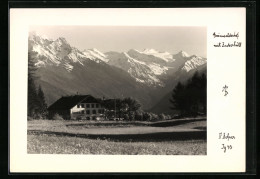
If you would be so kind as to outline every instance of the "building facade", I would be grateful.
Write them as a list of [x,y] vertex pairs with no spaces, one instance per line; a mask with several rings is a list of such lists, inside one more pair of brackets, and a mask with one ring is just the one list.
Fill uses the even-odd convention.
[[92,101],[84,100],[77,104],[73,107],[70,109],[71,119],[78,119],[95,120],[100,120],[104,118],[104,108],[100,102],[98,101]]
[[61,116],[65,119],[72,119],[77,120],[75,119],[90,120],[100,120],[104,119],[104,108],[101,99],[95,98],[93,96],[89,95],[75,95],[73,96],[68,96],[62,97],[54,103],[48,108],[49,113],[49,117],[52,118],[55,114],[59,114]]

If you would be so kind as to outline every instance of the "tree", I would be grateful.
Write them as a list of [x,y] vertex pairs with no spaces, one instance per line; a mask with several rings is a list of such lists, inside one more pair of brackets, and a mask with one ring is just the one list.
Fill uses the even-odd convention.
[[38,93],[38,103],[39,111],[38,111],[41,116],[42,117],[46,117],[47,113],[47,105],[46,103],[44,94],[40,85],[39,84]]
[[146,121],[151,121],[152,119],[152,115],[148,112],[147,112],[143,114],[143,120]]
[[122,99],[111,99],[103,101],[103,106],[107,109],[106,113],[106,117],[110,118],[114,118],[118,117],[121,118],[123,116],[124,112],[126,109],[126,108],[125,104],[124,104]]
[[37,102],[38,104],[37,93],[34,81],[30,78],[28,78],[28,116],[32,117],[36,117],[38,108]]
[[158,117],[159,119],[160,120],[165,120],[166,118],[166,117],[162,112],[161,115],[160,113]]
[[131,121],[132,120],[134,119],[134,116],[137,110],[140,109],[141,105],[140,106],[139,102],[132,98],[125,98],[123,101],[124,105],[127,107],[126,110],[128,113],[128,115]]
[[158,120],[158,115],[153,113],[149,113],[151,114],[151,120],[155,121]]
[[106,117],[110,118],[117,117],[122,118],[122,117],[126,120],[134,120],[135,118],[136,113],[140,108],[141,106],[138,101],[135,100],[131,98],[126,98],[122,99],[112,99],[104,100],[102,105],[107,109],[106,112]]
[[202,105],[202,113],[205,114],[206,114],[207,102],[207,78],[205,73],[203,73],[200,78],[201,78],[201,90],[200,101]]
[[38,78],[37,74],[36,76],[37,67],[35,66],[36,60],[33,56],[35,55],[32,53],[28,53],[28,107],[28,116],[33,118],[46,117],[47,115],[47,105],[46,103],[44,94],[42,89],[40,85],[37,91],[36,87],[35,82]]
[[139,111],[138,109],[135,113],[135,118],[134,116],[135,120],[142,121],[143,119],[143,114],[144,112],[143,111],[139,109]]
[[181,115],[184,116],[195,116],[199,114],[197,113],[201,113],[205,114],[206,112],[206,76],[205,74],[199,75],[199,73],[195,72],[193,76],[188,80],[187,80],[186,84],[182,84],[181,82],[178,83],[174,89],[173,88],[172,95],[170,101],[172,104],[172,109],[179,110]]
[[28,53],[28,116],[33,117],[33,118],[37,117],[38,105],[38,99],[37,92],[35,84],[35,79],[36,81],[37,77],[35,73],[37,69],[35,65],[35,60],[36,59],[32,58],[32,53]]
[[128,107],[126,103],[123,103],[125,102],[121,99],[116,99],[115,104],[116,102],[116,111],[119,118],[122,118],[124,114],[127,110]]
[[181,115],[185,114],[185,113],[187,109],[187,105],[185,99],[185,87],[180,81],[173,90],[172,94],[172,98],[170,99],[170,103],[171,102],[173,106],[170,108],[174,110],[179,110]]

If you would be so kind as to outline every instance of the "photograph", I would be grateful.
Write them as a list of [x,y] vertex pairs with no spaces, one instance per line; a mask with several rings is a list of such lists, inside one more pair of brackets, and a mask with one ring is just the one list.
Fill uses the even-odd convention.
[[112,25],[108,26],[94,25],[31,25],[28,30],[27,116],[27,154],[74,154],[97,155],[207,155],[207,26],[128,26]]
[[248,122],[248,113],[251,108],[246,106],[251,88],[247,86],[251,70],[248,66],[248,62],[252,65],[247,52],[254,49],[247,46],[251,38],[246,35],[251,34],[246,28],[247,20],[247,8],[242,7],[184,8],[71,8],[10,8],[10,93],[9,142],[10,172],[17,173],[56,173],[143,173],[242,172],[246,172],[248,159],[255,154],[247,146],[250,141],[247,131],[253,131]]

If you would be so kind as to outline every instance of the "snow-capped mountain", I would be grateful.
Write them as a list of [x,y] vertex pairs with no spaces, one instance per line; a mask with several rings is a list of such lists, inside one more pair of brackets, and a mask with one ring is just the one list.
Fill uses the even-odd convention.
[[130,56],[128,52],[119,53],[117,52],[108,52],[106,54],[109,59],[108,64],[115,66],[122,69],[130,74],[137,82],[144,83],[148,85],[163,86],[164,84],[159,78],[158,76],[165,74],[168,69],[168,68],[157,63],[151,62],[150,63],[141,61]]
[[60,65],[64,67],[69,71],[70,71],[74,68],[73,67],[72,63],[78,63],[82,65],[83,65],[83,61],[87,59],[87,58],[81,51],[74,47],[71,47],[69,43],[67,42],[65,38],[60,37],[54,41],[49,39],[43,38],[34,34],[29,36],[29,51],[36,53],[37,61],[36,65],[38,66],[55,65]]
[[191,70],[196,69],[200,66],[206,64],[206,59],[204,58],[193,55],[191,57],[187,52],[181,51],[173,56],[168,52],[159,52],[153,49],[146,49],[143,51],[139,51],[135,49],[132,49],[127,52],[121,53],[114,52],[110,52],[106,53],[108,60],[109,58],[108,64],[113,65],[126,71],[134,78],[136,79],[136,81],[150,85],[161,86],[165,86],[165,82],[161,79],[166,75],[172,74],[180,69],[188,73]]
[[104,62],[108,62],[109,60],[106,55],[94,48],[93,49],[83,50],[83,54],[87,57],[85,58],[88,58],[97,62],[98,64],[100,61],[100,60]]
[[73,70],[73,65],[74,63],[78,63],[84,66],[84,61],[92,60],[98,63],[101,62],[108,62],[108,60],[104,54],[100,52],[96,49],[90,49],[82,51],[76,48],[71,46],[66,40],[65,38],[61,37],[55,40],[44,38],[35,34],[30,34],[29,39],[29,51],[37,53],[36,54],[37,60],[38,60],[36,64],[38,66],[55,65],[59,65],[63,67],[69,72]]
[[139,100],[145,108],[149,108],[164,95],[169,92],[177,81],[190,75],[195,71],[205,67],[208,59],[192,55],[188,55],[184,50],[176,54],[172,54],[168,52],[160,52],[154,49],[146,49],[142,51],[131,49],[126,52],[109,52],[103,53],[97,49],[88,49],[82,51],[70,45],[66,39],[61,37],[54,40],[33,33],[29,35],[29,52],[36,60],[35,64],[38,68],[37,72],[40,77],[39,83],[41,84],[43,89],[46,94],[46,99],[49,105],[62,95],[73,94],[78,91],[83,94],[92,94],[100,97],[104,96],[109,97],[113,97],[131,96]]
[[160,52],[154,49],[143,49],[145,50],[141,51],[136,50],[137,52],[148,55],[152,55],[152,56],[160,58],[165,61],[168,62],[176,60],[174,58],[173,60],[173,55],[168,52]]
[[74,65],[72,64],[78,63],[84,66],[84,61],[92,60],[97,63],[106,63],[115,66],[124,70],[130,74],[137,82],[144,83],[148,85],[164,86],[164,82],[161,80],[161,76],[165,75],[173,71],[177,71],[180,67],[187,72],[200,66],[206,63],[206,59],[201,57],[193,56],[188,55],[186,52],[182,51],[174,55],[173,55],[168,52],[160,52],[154,49],[145,49],[141,51],[134,49],[132,49],[127,52],[120,53],[114,52],[109,52],[105,53],[105,54],[94,48],[81,51],[77,48],[73,47],[67,42],[65,38],[61,37],[55,40],[49,39],[45,37],[42,37],[36,34],[30,34],[29,39],[29,50],[36,53],[37,59],[38,60],[36,64],[38,66],[55,65],[59,65],[65,68],[69,72],[73,71]]
[[197,56],[194,55],[190,57],[190,59],[185,62],[182,68],[182,70],[186,70],[184,71],[189,72],[191,70],[196,69],[201,66],[205,64],[206,62],[207,64],[207,60],[208,59]]

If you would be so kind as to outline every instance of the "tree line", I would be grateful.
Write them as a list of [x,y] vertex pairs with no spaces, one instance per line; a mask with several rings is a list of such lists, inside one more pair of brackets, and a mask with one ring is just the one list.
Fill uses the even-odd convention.
[[170,99],[171,105],[172,103],[171,109],[175,110],[179,112],[180,116],[191,116],[204,115],[206,114],[207,92],[207,81],[206,74],[204,73],[200,74],[196,71],[193,76],[185,83],[183,83],[179,82],[175,87],[172,92],[172,94]]
[[32,53],[28,53],[28,104],[27,113],[28,117],[35,119],[44,118],[46,118],[47,114],[47,105],[45,99],[44,93],[40,85],[39,85],[37,89],[36,85],[36,81],[38,78],[38,76],[36,74],[37,68],[35,65],[35,60],[32,56],[34,55]]
[[138,101],[133,98],[129,97],[122,99],[116,99],[104,100],[103,105],[106,110],[105,111],[105,118],[109,119],[111,118],[115,118],[123,120],[127,120],[134,121],[134,120],[139,121],[145,121],[158,120],[162,120],[171,119],[171,116],[169,115],[163,114],[163,113],[158,115],[151,112],[146,112],[141,109],[141,105]]

